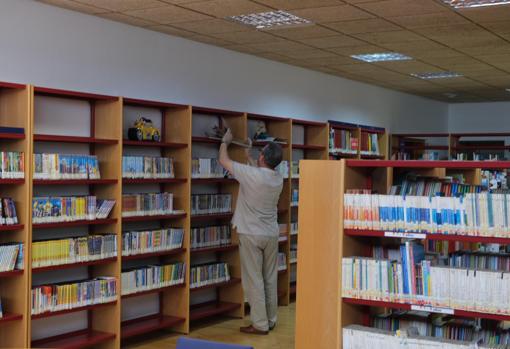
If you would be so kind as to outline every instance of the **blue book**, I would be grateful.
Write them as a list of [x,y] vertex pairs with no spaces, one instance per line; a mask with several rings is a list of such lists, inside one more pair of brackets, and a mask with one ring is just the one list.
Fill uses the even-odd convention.
[[4,133],[19,134],[24,134],[24,128],[12,127],[0,127],[0,133]]

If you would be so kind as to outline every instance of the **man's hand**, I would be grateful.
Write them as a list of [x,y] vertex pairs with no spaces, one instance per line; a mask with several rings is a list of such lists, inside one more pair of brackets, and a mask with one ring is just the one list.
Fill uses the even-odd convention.
[[228,128],[224,135],[222,139],[222,143],[224,143],[229,146],[233,139],[233,136],[230,128]]

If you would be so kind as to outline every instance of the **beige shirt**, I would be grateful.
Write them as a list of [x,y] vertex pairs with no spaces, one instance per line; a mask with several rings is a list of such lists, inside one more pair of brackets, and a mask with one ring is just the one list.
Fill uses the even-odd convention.
[[283,177],[276,171],[266,168],[255,167],[233,162],[233,176],[240,184],[239,192],[234,215],[232,221],[233,226],[237,228],[238,233],[263,236],[278,236],[279,232],[277,212],[277,205],[283,186]]

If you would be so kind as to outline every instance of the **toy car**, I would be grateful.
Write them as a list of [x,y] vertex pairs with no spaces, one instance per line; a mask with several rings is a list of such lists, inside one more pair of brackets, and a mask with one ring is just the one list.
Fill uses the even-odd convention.
[[153,125],[152,120],[142,117],[140,117],[135,121],[134,126],[128,129],[128,137],[130,140],[147,141],[155,141],[157,142],[161,141],[160,131]]

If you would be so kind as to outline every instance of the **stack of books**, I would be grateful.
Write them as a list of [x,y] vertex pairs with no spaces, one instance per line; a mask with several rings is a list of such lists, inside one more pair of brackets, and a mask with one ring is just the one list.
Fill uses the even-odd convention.
[[173,206],[173,194],[169,192],[163,192],[161,193],[152,193],[130,194],[123,194],[122,199],[122,217],[140,216],[163,215],[174,213]]
[[217,214],[218,213],[230,213],[232,210],[232,194],[197,194],[191,196],[191,214],[194,215]]
[[0,225],[9,225],[18,224],[18,220],[16,210],[15,204],[12,198],[1,198],[0,201]]
[[218,159],[214,158],[192,158],[192,178],[223,178],[227,176],[228,172],[219,164]]
[[100,179],[99,163],[96,156],[88,155],[44,154],[34,154],[34,179],[58,180],[67,179]]
[[122,255],[125,256],[165,251],[181,248],[183,243],[184,230],[179,228],[169,228],[163,229],[141,231],[133,231],[123,232],[122,237]]
[[24,161],[24,152],[4,152],[0,152],[1,166],[0,178],[5,179],[19,179],[24,178],[24,168],[25,170]]
[[210,263],[201,265],[195,265],[191,267],[190,274],[190,287],[191,289],[219,283],[226,282],[230,280],[229,268],[227,263],[219,262]]
[[231,244],[231,229],[230,225],[222,225],[220,226],[211,226],[192,228],[191,231],[191,248],[194,249],[222,246]]
[[173,159],[164,157],[134,156],[123,156],[122,161],[122,178],[144,178],[148,179],[159,178],[175,178]]
[[104,219],[108,217],[115,204],[115,200],[97,200],[95,196],[71,196],[69,197],[34,197],[32,200],[32,219],[33,223],[46,223],[65,222],[83,220],[87,220]]
[[19,270],[23,269],[24,251],[24,245],[21,243],[10,243],[6,244],[0,244],[0,272],[3,272],[15,270]]
[[183,284],[185,277],[185,264],[180,262],[178,263],[159,265],[151,265],[127,270],[122,272],[122,295],[126,295],[175,285]]

